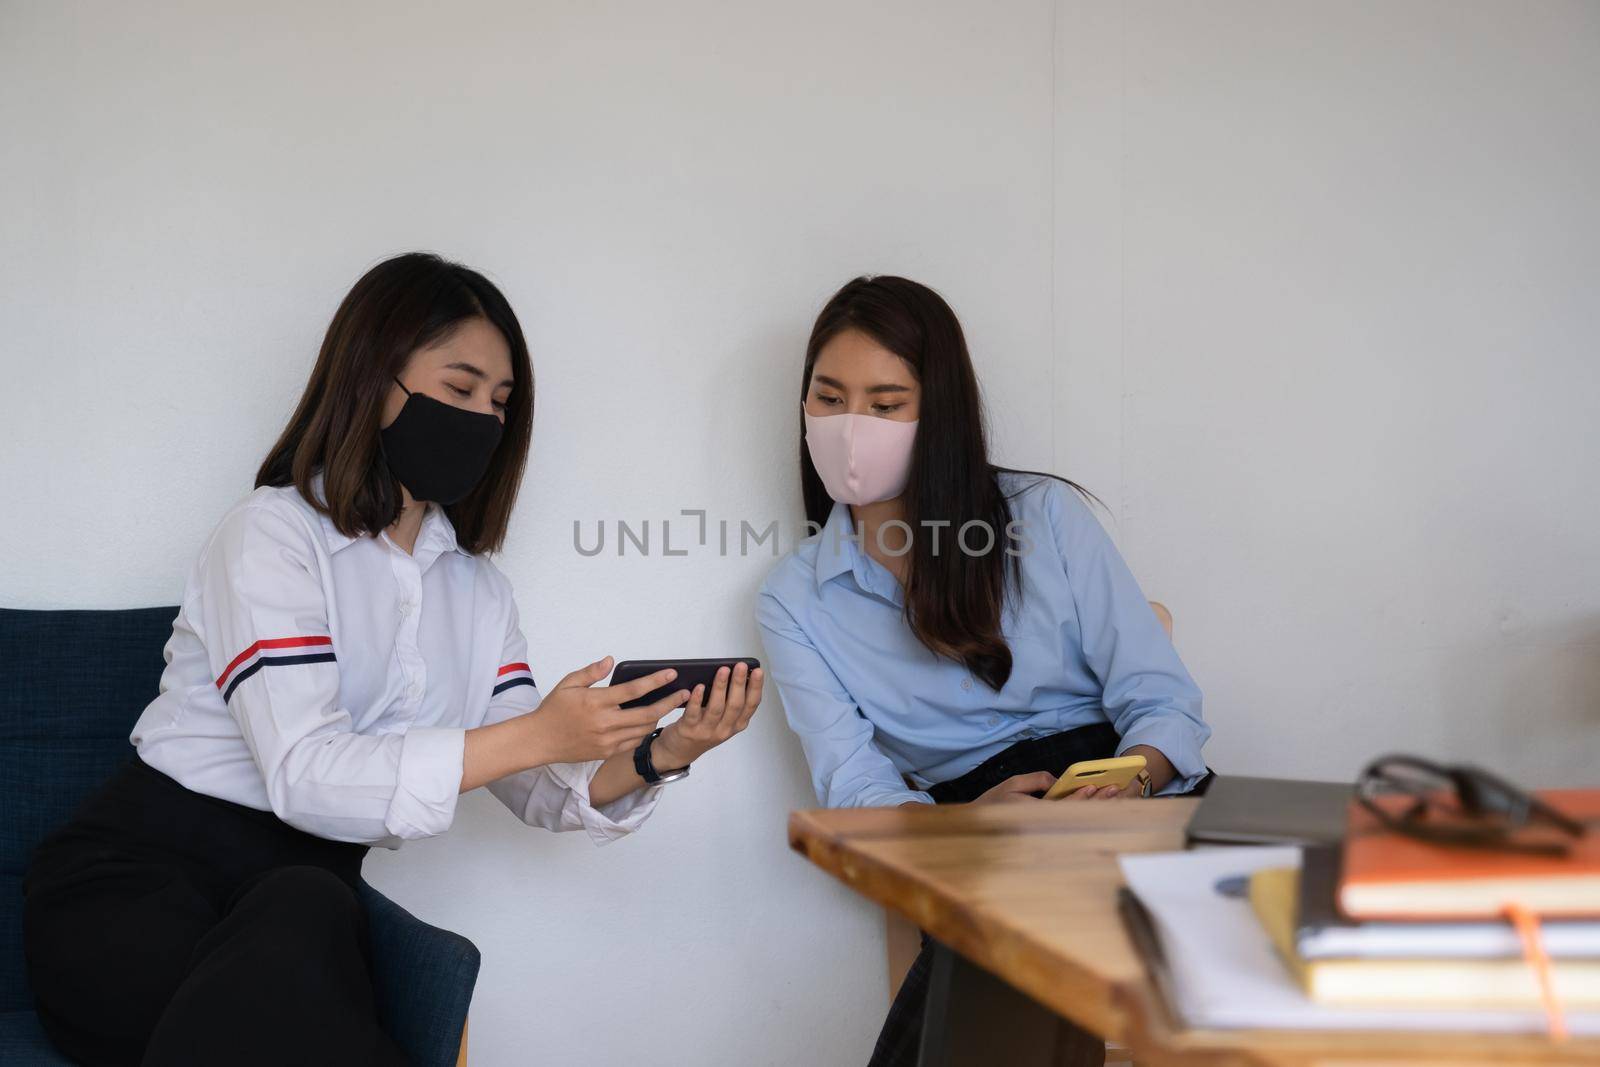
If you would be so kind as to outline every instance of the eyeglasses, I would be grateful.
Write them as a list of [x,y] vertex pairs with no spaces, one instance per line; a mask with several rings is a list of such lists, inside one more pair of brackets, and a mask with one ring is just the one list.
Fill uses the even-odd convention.
[[[1389,830],[1433,843],[1465,847],[1497,849],[1546,855],[1566,855],[1573,839],[1585,835],[1586,826],[1486,770],[1468,765],[1447,766],[1409,755],[1389,755],[1370,762],[1357,781],[1356,799]],[[1380,803],[1378,798],[1404,796],[1411,802],[1401,805]],[[1518,833],[1537,825],[1544,833]]]

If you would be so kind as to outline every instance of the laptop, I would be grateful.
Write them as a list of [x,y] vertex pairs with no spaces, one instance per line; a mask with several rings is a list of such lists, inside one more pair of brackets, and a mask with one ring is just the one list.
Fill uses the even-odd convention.
[[1329,844],[1343,840],[1348,806],[1354,791],[1350,783],[1217,775],[1211,782],[1185,832],[1188,846],[1257,844],[1298,845]]

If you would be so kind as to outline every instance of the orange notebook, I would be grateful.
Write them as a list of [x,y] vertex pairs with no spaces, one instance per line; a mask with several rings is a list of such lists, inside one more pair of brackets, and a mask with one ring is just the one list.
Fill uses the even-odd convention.
[[[1570,852],[1560,857],[1434,844],[1387,831],[1375,816],[1356,802],[1351,802],[1338,901],[1340,910],[1352,919],[1451,920],[1501,918],[1513,906],[1544,918],[1600,918],[1600,789],[1539,790],[1538,798],[1587,826],[1586,835],[1570,839]],[[1543,836],[1553,832],[1537,825],[1521,833]],[[1386,797],[1379,802],[1405,806],[1406,798]]]

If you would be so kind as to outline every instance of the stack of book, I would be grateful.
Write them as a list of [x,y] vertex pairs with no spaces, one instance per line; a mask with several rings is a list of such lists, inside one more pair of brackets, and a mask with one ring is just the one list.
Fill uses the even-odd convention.
[[[1556,1004],[1575,1011],[1600,1009],[1600,831],[1573,840],[1566,856],[1550,856],[1499,849],[1444,846],[1388,831],[1371,812],[1352,803],[1346,838],[1341,845],[1306,847],[1300,868],[1263,869],[1249,876],[1251,906],[1277,949],[1312,1000],[1326,1005],[1473,1010],[1546,1009],[1557,1023]],[[1554,790],[1538,794],[1544,801],[1583,822],[1600,825],[1600,790]],[[1537,925],[1518,927],[1507,914],[1536,915]]]

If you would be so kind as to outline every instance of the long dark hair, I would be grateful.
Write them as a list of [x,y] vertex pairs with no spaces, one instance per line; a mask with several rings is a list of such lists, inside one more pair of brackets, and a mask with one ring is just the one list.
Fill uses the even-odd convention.
[[[465,321],[481,317],[499,330],[510,350],[514,384],[505,406],[503,435],[483,478],[465,498],[446,508],[461,547],[476,554],[501,548],[522,477],[531,438],[534,385],[530,358],[518,320],[501,291],[480,273],[430,253],[412,252],[380,262],[356,282],[335,313],[304,392],[288,424],[264,460],[256,476],[256,486],[294,486],[346,536],[377,535],[398,518],[403,502],[400,487],[379,454],[380,424],[385,397],[413,351],[439,341]],[[324,478],[324,501],[316,498],[311,481],[320,471]]]
[[[995,690],[1002,688],[1012,672],[1013,658],[1002,632],[1002,614],[1008,587],[1020,592],[1019,556],[1004,552],[1011,511],[997,476],[1002,470],[989,462],[986,425],[978,382],[959,321],[947,303],[932,289],[900,276],[863,276],[850,281],[831,298],[817,318],[807,345],[801,392],[802,404],[809,393],[815,361],[828,342],[847,330],[859,330],[907,363],[921,386],[920,412],[908,484],[901,498],[906,522],[912,529],[904,601],[905,620],[919,641],[933,653],[964,663],[969,671]],[[802,424],[799,445],[800,474],[806,517],[821,527],[834,506],[810,458]],[[993,534],[991,551],[974,555],[956,551],[950,542],[965,522],[984,521]],[[921,524],[923,519],[949,521],[939,552]],[[1067,479],[1059,479],[1091,499],[1092,495]]]

